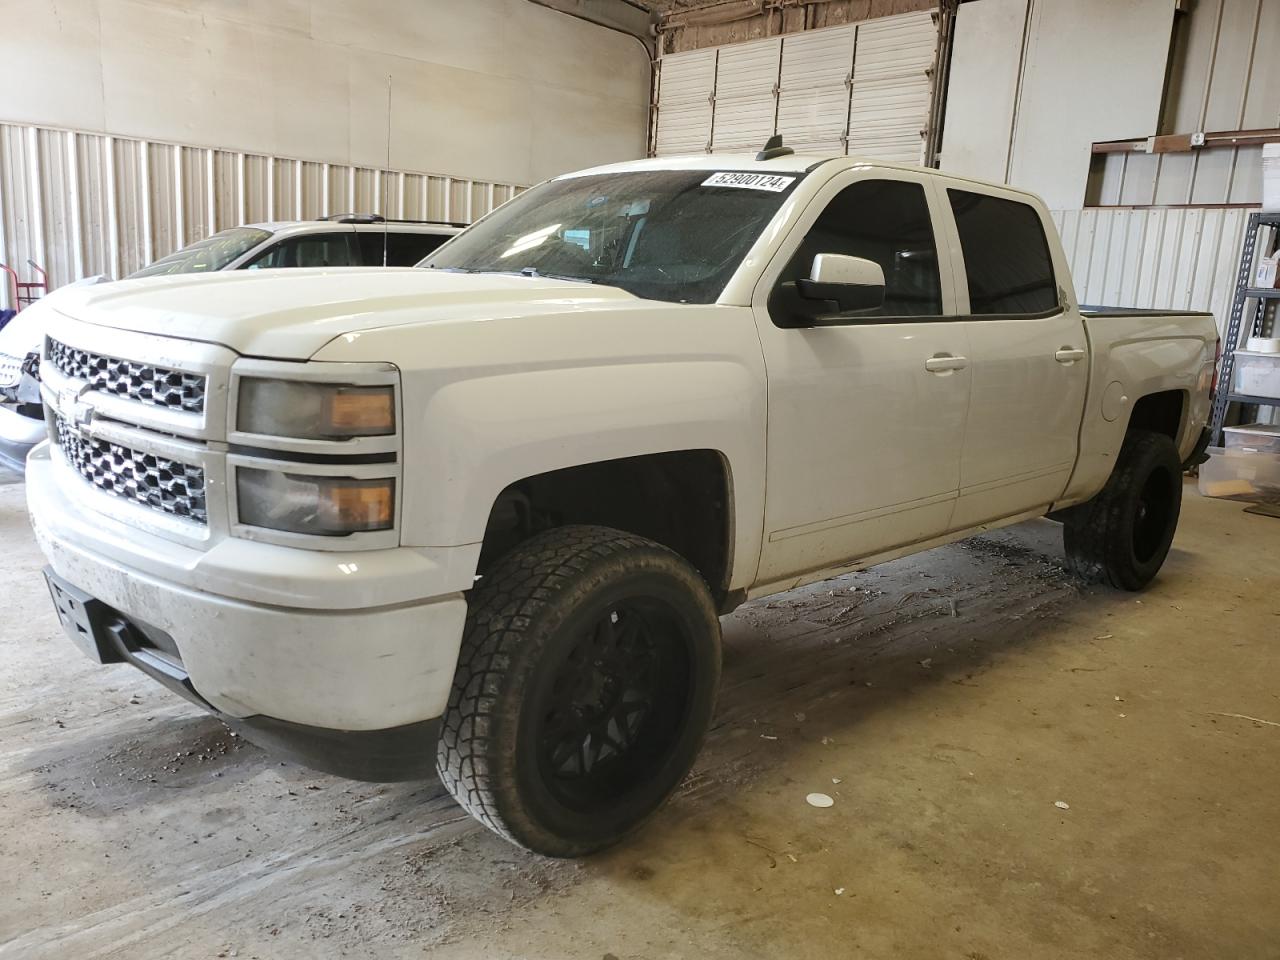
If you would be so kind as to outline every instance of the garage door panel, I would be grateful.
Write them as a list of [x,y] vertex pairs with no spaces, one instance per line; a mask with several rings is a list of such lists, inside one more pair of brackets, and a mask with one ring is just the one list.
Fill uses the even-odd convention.
[[716,72],[716,50],[708,49],[663,57],[661,62],[659,86],[659,104],[656,135],[656,154],[660,156],[676,154],[705,152],[709,143],[712,117],[712,101]]
[[721,48],[717,66],[715,88],[715,107],[712,145],[713,153],[761,146],[774,132],[779,59],[782,44],[779,38]]
[[686,153],[756,150],[776,129],[796,151],[855,154],[898,162],[921,163],[932,98],[930,72],[935,60],[936,27],[929,12],[923,11],[798,34],[666,56],[662,59],[655,152],[658,156]]
[[854,57],[856,27],[850,26],[784,38],[782,53],[777,129],[784,137],[786,143],[800,152],[843,152],[849,105],[849,86]]
[[931,14],[927,11],[863,22],[858,25],[857,54],[854,79],[879,79],[889,77],[904,77],[916,74],[926,74],[933,64],[936,41],[936,29]]
[[931,72],[936,50],[936,28],[929,13],[921,12],[859,24],[851,94],[848,153],[904,163],[922,163],[924,146],[922,132],[927,125],[931,101]]

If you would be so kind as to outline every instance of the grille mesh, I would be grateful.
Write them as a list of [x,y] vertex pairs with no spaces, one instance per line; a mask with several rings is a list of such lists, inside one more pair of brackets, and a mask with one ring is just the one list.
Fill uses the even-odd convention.
[[49,345],[49,362],[64,375],[77,380],[87,381],[91,389],[137,401],[171,409],[197,413],[204,410],[206,380],[205,376],[107,356],[72,347],[50,338]]
[[84,438],[66,418],[56,417],[57,442],[69,464],[83,477],[100,489],[126,500],[147,506],[167,514],[207,524],[204,470],[199,467],[136,450],[96,438]]

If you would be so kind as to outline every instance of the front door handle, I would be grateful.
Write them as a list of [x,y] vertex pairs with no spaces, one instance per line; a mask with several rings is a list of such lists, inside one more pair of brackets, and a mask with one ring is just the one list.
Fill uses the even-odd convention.
[[946,354],[937,354],[925,361],[925,369],[929,372],[943,374],[964,369],[967,365],[967,358]]
[[1055,356],[1056,361],[1060,363],[1067,364],[1073,363],[1084,358],[1086,353],[1084,349],[1068,347],[1063,347],[1056,351]]

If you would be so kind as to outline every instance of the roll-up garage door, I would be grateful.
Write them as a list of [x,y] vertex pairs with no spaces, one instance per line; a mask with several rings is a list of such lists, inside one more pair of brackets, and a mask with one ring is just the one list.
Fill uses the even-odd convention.
[[788,37],[785,42],[780,75],[777,132],[782,134],[785,142],[799,152],[844,153],[849,110],[849,86],[853,67],[856,29],[851,27],[832,30],[824,30]]
[[851,92],[847,153],[905,163],[923,163],[923,131],[927,129],[931,97],[931,76],[936,44],[936,28],[929,12],[918,12],[859,24]]
[[715,84],[717,49],[699,50],[662,57],[659,79],[659,103],[655,141],[657,156],[706,152],[710,148],[713,115],[712,104]]
[[901,162],[922,163],[931,102],[932,69],[936,54],[936,27],[929,11],[922,11],[770,39],[664,56],[661,60],[655,150],[659,156],[693,152],[747,151],[758,148],[773,132],[782,133],[787,144],[800,151],[819,153],[848,153]]
[[712,152],[737,152],[758,148],[774,133],[777,103],[778,70],[782,39],[775,39],[726,46],[719,49],[716,72],[712,145]]

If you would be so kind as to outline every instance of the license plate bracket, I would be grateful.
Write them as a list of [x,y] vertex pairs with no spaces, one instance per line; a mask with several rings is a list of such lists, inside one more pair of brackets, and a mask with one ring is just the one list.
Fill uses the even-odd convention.
[[114,614],[110,607],[71,584],[46,567],[43,571],[56,612],[65,632],[81,651],[94,661],[103,664],[125,662],[124,658],[110,638],[107,627]]

